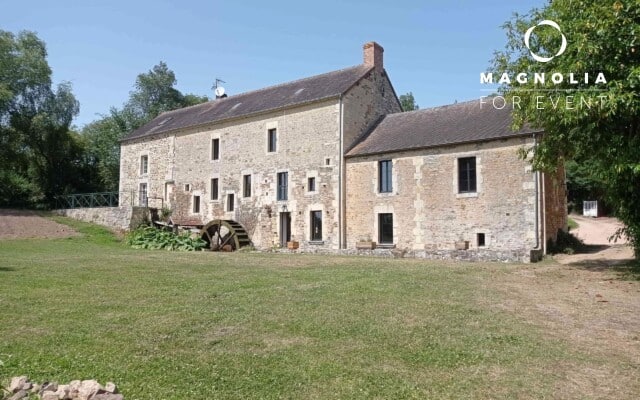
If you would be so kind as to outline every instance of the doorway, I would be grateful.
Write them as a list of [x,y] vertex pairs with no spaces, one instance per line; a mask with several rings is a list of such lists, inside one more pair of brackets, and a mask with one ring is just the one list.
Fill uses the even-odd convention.
[[281,247],[286,248],[287,246],[287,242],[291,241],[291,212],[280,212],[280,243]]

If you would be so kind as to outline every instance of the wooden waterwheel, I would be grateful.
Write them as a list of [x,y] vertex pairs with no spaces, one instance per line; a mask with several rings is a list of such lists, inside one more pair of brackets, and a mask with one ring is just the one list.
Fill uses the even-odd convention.
[[248,234],[242,225],[232,220],[213,220],[205,225],[200,232],[201,238],[207,242],[211,251],[234,251],[251,244]]

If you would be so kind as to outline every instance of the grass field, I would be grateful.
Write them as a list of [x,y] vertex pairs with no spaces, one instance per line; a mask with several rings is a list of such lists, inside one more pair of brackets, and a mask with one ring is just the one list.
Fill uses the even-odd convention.
[[568,369],[586,370],[592,365],[607,365],[620,376],[630,365],[572,345],[568,338],[547,334],[542,323],[531,322],[496,306],[509,300],[507,293],[495,289],[495,280],[530,267],[519,265],[479,264],[453,264],[419,261],[296,255],[188,253],[128,249],[99,227],[66,220],[84,235],[58,240],[17,240],[0,242],[0,383],[15,375],[27,375],[34,381],[85,379],[116,382],[128,400],[138,399],[299,398],[309,399],[498,398],[547,398],[556,396],[568,379]]

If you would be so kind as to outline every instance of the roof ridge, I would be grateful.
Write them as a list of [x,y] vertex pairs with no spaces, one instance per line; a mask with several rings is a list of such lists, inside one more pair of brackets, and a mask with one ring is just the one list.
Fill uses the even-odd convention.
[[356,69],[362,67],[367,68],[363,73],[364,76],[370,70],[374,68],[373,66],[368,68],[362,64],[352,66],[311,76],[288,81],[273,85],[240,93],[225,97],[226,98],[213,99],[206,102],[184,107],[179,108],[172,110],[164,111],[155,118],[157,118],[165,114],[171,114],[180,111],[182,111],[199,107],[204,107],[213,103],[224,102],[234,99],[238,97],[252,94],[267,90],[269,90],[287,85],[298,83],[307,80],[316,79],[320,77]]
[[470,100],[454,103],[442,105],[421,109],[401,112],[387,114],[387,116],[392,116],[412,114],[417,113],[429,111],[434,111],[443,109],[448,108],[452,108],[458,106],[468,105],[474,103],[478,101],[477,99],[472,99],[474,100]]
[[[316,79],[319,77],[337,73],[359,68],[360,67],[367,67],[362,64],[348,67],[311,76],[297,79],[261,88],[235,94],[222,99],[216,99],[219,100],[229,100],[235,97],[254,93],[272,89],[283,86],[300,82],[307,80]],[[368,67],[366,72],[367,72],[374,67]]]

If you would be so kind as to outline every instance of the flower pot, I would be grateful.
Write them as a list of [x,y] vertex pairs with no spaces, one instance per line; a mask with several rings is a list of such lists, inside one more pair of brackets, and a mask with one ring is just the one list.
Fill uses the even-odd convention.
[[294,250],[299,248],[299,242],[297,241],[291,241],[287,242],[287,248],[293,250]]

